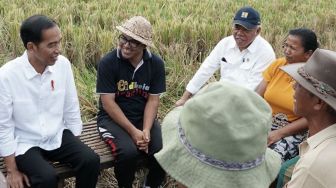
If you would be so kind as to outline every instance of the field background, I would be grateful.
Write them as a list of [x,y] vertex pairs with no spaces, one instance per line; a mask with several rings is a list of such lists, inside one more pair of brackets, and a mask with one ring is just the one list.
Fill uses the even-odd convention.
[[[135,15],[141,15],[147,18],[152,24],[154,32],[154,42],[157,48],[151,50],[161,56],[166,61],[167,85],[167,92],[162,96],[159,117],[163,118],[182,94],[186,85],[201,63],[217,42],[223,37],[231,34],[232,19],[236,10],[245,5],[251,5],[260,11],[262,19],[262,30],[261,35],[269,41],[275,50],[278,58],[282,56],[281,45],[289,29],[300,27],[308,27],[316,32],[322,48],[335,50],[336,38],[336,3],[331,0],[266,0],[244,1],[210,0],[116,0],[0,0],[0,65],[11,59],[22,54],[24,49],[19,36],[20,23],[26,18],[34,14],[44,14],[56,20],[61,28],[63,37],[62,46],[62,53],[69,58],[73,65],[80,100],[83,122],[94,120],[97,112],[97,97],[95,93],[96,72],[95,67],[100,58],[110,50],[116,46],[118,33],[115,27],[125,20]],[[106,182],[100,183],[99,187],[111,187],[113,179],[110,172],[105,172],[101,178]]]

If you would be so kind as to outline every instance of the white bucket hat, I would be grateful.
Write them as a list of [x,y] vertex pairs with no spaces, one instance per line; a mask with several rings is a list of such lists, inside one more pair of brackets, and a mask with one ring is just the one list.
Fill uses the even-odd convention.
[[167,115],[164,119],[162,127],[163,141],[163,147],[161,151],[155,154],[155,156],[161,166],[175,179],[186,186],[192,188],[203,188],[207,187],[216,188],[267,188],[276,177],[279,171],[281,163],[280,156],[274,151],[267,147],[267,135],[270,130],[272,116],[271,109],[264,99],[252,91],[226,82],[217,82],[209,85],[200,91],[192,98],[187,101],[184,106],[176,108]]
[[116,26],[116,28],[124,34],[138,41],[147,46],[154,47],[155,47],[152,41],[152,27],[149,21],[145,18],[141,16],[135,16],[127,20],[120,26]]

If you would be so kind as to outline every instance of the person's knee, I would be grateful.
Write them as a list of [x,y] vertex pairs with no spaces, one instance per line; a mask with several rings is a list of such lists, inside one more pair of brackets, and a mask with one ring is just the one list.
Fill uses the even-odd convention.
[[149,154],[151,155],[161,150],[163,145],[162,140],[161,126],[160,125],[157,121],[156,123],[154,123],[152,128],[151,131],[151,140],[149,148],[150,149]]
[[91,170],[96,169],[99,171],[100,165],[100,157],[93,151],[89,151],[91,152],[86,152],[84,156],[83,154],[81,160],[83,165],[82,168],[87,168]]
[[161,135],[157,135],[157,136],[151,138],[151,141],[149,147],[149,155],[153,155],[155,153],[159,152],[162,148],[163,146],[162,139]]
[[39,175],[39,179],[38,177],[39,181],[38,184],[42,185],[39,187],[46,187],[44,186],[52,187],[56,187],[57,185],[57,179],[58,181],[57,175],[55,170],[49,170],[44,172],[40,174]]
[[155,139],[151,140],[150,147],[150,155],[158,152],[162,149],[163,146],[162,139],[156,139],[154,140]]
[[132,160],[134,163],[140,154],[137,148],[135,147],[126,147],[128,148],[124,148],[117,157],[117,161],[120,162],[130,162],[131,164]]

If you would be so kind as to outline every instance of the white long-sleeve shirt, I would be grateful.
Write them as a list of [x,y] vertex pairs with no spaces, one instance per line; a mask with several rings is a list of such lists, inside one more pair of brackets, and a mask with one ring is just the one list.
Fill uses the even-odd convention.
[[54,66],[48,66],[42,74],[37,73],[28,60],[26,51],[22,56],[15,59],[7,63],[0,68],[0,156],[8,156],[14,153],[17,156],[23,154],[32,147],[36,146],[46,150],[52,150],[60,147],[62,138],[63,130],[68,128],[76,136],[80,135],[82,128],[82,122],[80,116],[79,104],[71,66],[69,60],[63,56],[59,56]]
[[259,35],[258,35],[248,48],[242,51],[237,46],[233,36],[226,37],[221,40],[215,47],[209,55],[204,61],[194,76],[187,85],[186,90],[193,94],[195,94],[205,83],[214,73],[219,67],[220,69],[221,81],[225,80],[250,89],[254,90],[258,84],[262,81],[262,73],[268,66],[271,62],[275,60],[275,54],[270,44],[264,39]]

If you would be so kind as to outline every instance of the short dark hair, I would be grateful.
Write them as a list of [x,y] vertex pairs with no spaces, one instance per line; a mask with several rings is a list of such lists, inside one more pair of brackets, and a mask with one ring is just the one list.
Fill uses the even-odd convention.
[[42,40],[42,31],[46,29],[53,28],[51,27],[57,26],[57,23],[53,20],[43,15],[33,15],[22,22],[20,29],[20,36],[24,46],[27,50],[27,44],[28,42],[32,42],[36,44],[40,43]]
[[298,29],[293,29],[289,31],[289,35],[299,36],[301,39],[302,46],[304,47],[305,52],[311,50],[314,52],[319,46],[319,44],[317,40],[317,37],[314,31],[311,30],[306,28],[296,28]]

